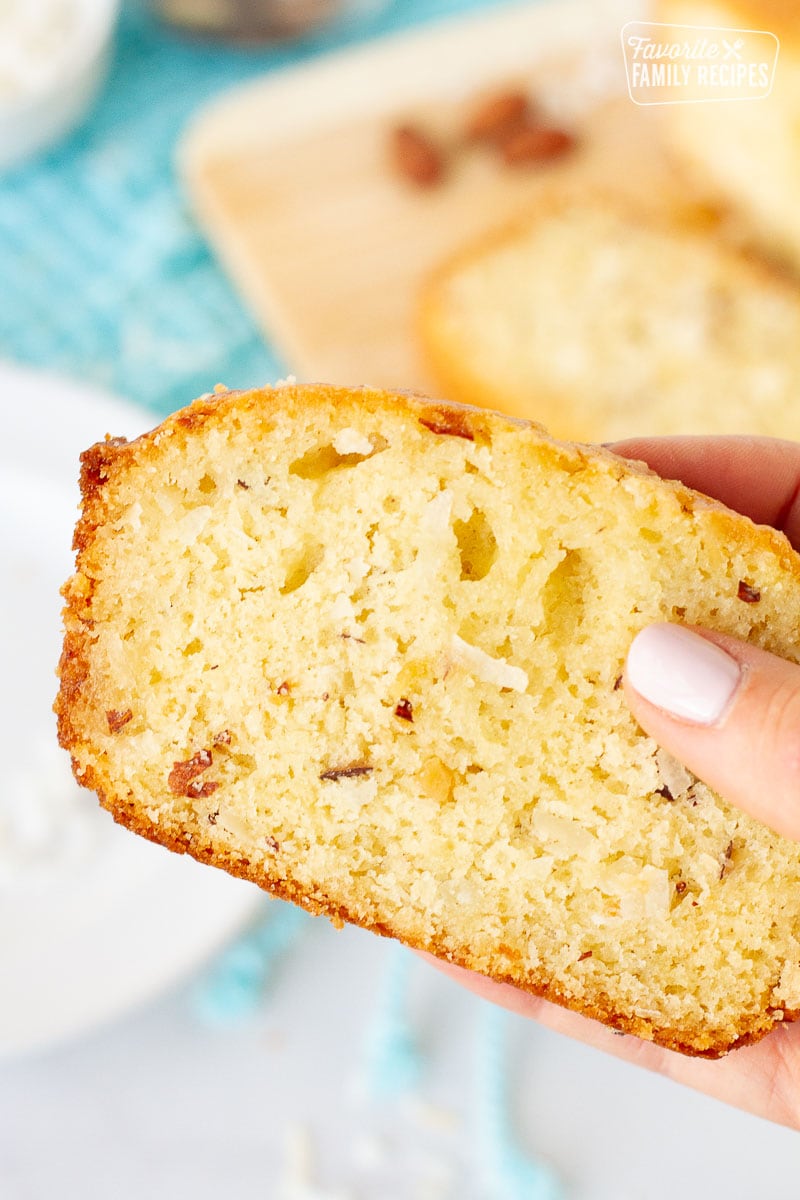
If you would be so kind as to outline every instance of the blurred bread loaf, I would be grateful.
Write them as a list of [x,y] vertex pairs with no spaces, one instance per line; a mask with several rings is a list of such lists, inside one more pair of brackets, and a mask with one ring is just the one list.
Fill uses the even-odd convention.
[[569,192],[548,194],[524,219],[465,248],[435,273],[422,295],[419,324],[423,346],[443,392],[455,399],[541,420],[559,435],[602,442],[634,434],[747,433],[800,437],[800,290],[773,271],[719,238],[710,212],[688,208],[670,218],[607,196],[583,196]]
[[620,685],[626,651],[637,630],[657,619],[698,623],[730,632],[798,660],[800,561],[782,536],[602,450],[558,443],[536,427],[486,412],[371,390],[287,385],[203,398],[136,442],[106,441],[83,455],[83,511],[76,530],[77,566],[66,588],[65,635],[57,710],[61,743],[71,751],[76,775],[122,823],[147,837],[230,871],[334,920],[352,921],[673,1048],[712,1057],[800,1013],[800,850],[731,808],[647,738],[629,714]]
[[657,0],[655,19],[663,22],[769,31],[779,37],[780,49],[772,92],[766,99],[720,103],[666,105],[661,112],[666,140],[675,160],[700,193],[729,205],[742,220],[744,230],[768,251],[786,259],[800,271],[800,27],[800,5],[794,0]]

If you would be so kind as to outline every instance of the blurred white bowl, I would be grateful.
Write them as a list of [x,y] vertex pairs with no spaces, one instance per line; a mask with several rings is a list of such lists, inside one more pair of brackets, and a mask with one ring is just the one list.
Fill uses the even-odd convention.
[[0,0],[0,170],[16,164],[68,134],[83,119],[105,76],[120,0]]

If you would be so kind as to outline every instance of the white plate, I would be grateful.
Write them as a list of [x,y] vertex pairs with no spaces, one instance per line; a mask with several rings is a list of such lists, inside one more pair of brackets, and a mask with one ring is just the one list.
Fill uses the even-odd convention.
[[78,453],[108,433],[134,436],[156,422],[151,414],[79,384],[0,362],[0,559],[3,577],[0,593],[0,657],[3,679],[0,706],[0,1056],[20,1054],[77,1034],[157,994],[207,957],[250,917],[262,894],[254,887],[157,847],[115,826],[92,795],[73,784],[67,755],[57,747],[52,704],[56,688],[54,673],[60,649],[60,587],[72,569],[71,539],[78,499]]

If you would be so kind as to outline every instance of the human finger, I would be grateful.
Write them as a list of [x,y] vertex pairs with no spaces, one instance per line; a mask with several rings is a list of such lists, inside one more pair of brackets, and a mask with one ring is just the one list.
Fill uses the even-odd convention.
[[675,479],[718,500],[755,521],[782,529],[796,548],[800,548],[800,444],[777,439],[758,437],[684,437],[632,439],[612,444],[609,448],[623,457],[642,460],[663,478]]
[[750,644],[719,633],[660,622],[645,628],[635,637],[628,654],[624,679],[626,697],[633,713],[645,730],[717,793],[786,837],[800,841],[800,667]]

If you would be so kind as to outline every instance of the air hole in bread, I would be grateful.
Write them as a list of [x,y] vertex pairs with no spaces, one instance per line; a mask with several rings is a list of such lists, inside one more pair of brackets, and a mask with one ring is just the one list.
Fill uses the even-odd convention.
[[306,543],[287,568],[283,585],[280,589],[280,593],[285,595],[295,591],[302,587],[322,560],[324,553],[324,548],[320,543]]
[[[578,631],[583,623],[586,595],[596,590],[596,581],[592,570],[583,552],[573,549],[566,551],[564,557],[552,572],[545,585],[543,596],[543,610],[547,627],[558,631],[559,636],[568,636],[571,641],[572,631]],[[560,674],[563,667],[560,663]]]
[[320,478],[329,472],[340,468],[353,467],[386,449],[388,442],[379,435],[366,436],[355,430],[345,429],[339,433],[334,443],[312,449],[300,458],[293,461],[289,467],[289,474],[311,480]]
[[455,521],[453,527],[457,542],[461,561],[461,580],[477,581],[486,577],[497,557],[497,542],[492,527],[483,511],[474,507],[468,521]]

